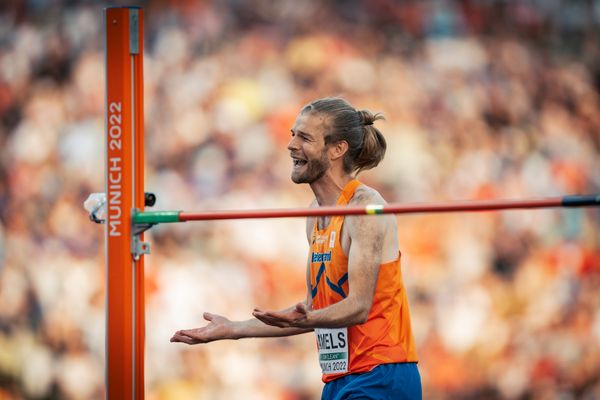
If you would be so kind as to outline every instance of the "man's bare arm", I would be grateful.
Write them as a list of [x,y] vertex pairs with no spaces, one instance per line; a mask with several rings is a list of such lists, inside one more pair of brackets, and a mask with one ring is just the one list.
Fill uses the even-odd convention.
[[[327,307],[317,310],[312,310],[299,303],[293,310],[286,313],[276,312],[265,312],[253,314],[265,323],[281,327],[332,328],[352,326],[366,322],[371,308],[381,262],[384,238],[389,222],[385,216],[346,217],[343,229],[347,229],[351,240],[349,255],[348,274],[349,292],[346,298]],[[383,203],[382,199],[367,192],[357,198],[356,204],[364,204]]]
[[[243,338],[278,337],[296,335],[312,331],[312,328],[290,327],[279,327],[273,324],[268,324],[260,320],[255,318],[243,321],[232,321],[223,316],[210,313],[204,313],[203,318],[210,322],[203,327],[176,331],[170,340],[172,342],[179,342],[189,344],[194,344],[207,343],[220,340],[235,340]],[[308,310],[311,306],[311,301],[309,275],[307,275],[307,296],[305,302],[299,303],[304,305]],[[297,306],[297,304],[279,312],[284,314],[293,313]],[[260,310],[255,309],[253,314],[260,313]]]
[[274,337],[289,336],[310,332],[313,329],[292,327],[284,328],[268,325],[257,319],[252,319],[244,321],[231,321],[225,317],[216,314],[208,313],[204,313],[204,317],[209,323],[204,327],[182,330],[177,331],[170,340],[172,342],[179,342],[192,345],[195,344],[207,343],[220,340],[234,340],[244,338]]

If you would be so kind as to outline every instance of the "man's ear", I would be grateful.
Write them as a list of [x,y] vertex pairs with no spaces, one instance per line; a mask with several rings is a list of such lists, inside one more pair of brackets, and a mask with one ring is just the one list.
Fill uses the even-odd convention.
[[344,156],[348,150],[349,149],[349,145],[348,144],[345,140],[342,140],[338,142],[329,146],[329,155],[331,160],[333,161],[338,159]]

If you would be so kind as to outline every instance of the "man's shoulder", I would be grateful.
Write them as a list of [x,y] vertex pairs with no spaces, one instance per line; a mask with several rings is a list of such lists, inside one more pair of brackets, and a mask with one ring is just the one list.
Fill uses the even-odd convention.
[[349,202],[350,205],[363,205],[376,204],[385,205],[386,201],[378,191],[371,187],[364,184],[357,187],[354,194],[352,198]]
[[[375,216],[347,216],[345,219],[346,232],[354,242],[351,243],[364,243],[365,241],[372,242],[374,239],[379,240],[383,240],[386,234],[395,222],[395,218],[390,214]],[[375,188],[362,184],[356,189],[352,198],[348,204],[352,206],[385,205],[387,204],[381,194]]]

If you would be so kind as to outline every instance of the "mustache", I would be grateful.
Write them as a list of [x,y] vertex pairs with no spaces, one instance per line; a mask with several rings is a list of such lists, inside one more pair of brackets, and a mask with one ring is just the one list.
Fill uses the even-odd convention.
[[297,153],[290,152],[290,156],[291,158],[295,158],[305,160],[307,159],[303,157],[301,157],[301,154]]

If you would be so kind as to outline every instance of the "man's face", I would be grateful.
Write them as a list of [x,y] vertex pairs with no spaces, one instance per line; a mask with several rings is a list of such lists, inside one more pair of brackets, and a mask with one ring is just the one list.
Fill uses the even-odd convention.
[[330,163],[327,154],[327,147],[324,142],[324,138],[326,133],[325,117],[320,114],[314,113],[301,113],[297,118],[292,130],[292,137],[288,145],[293,164],[291,178],[294,183],[312,183],[321,178],[330,167]]

